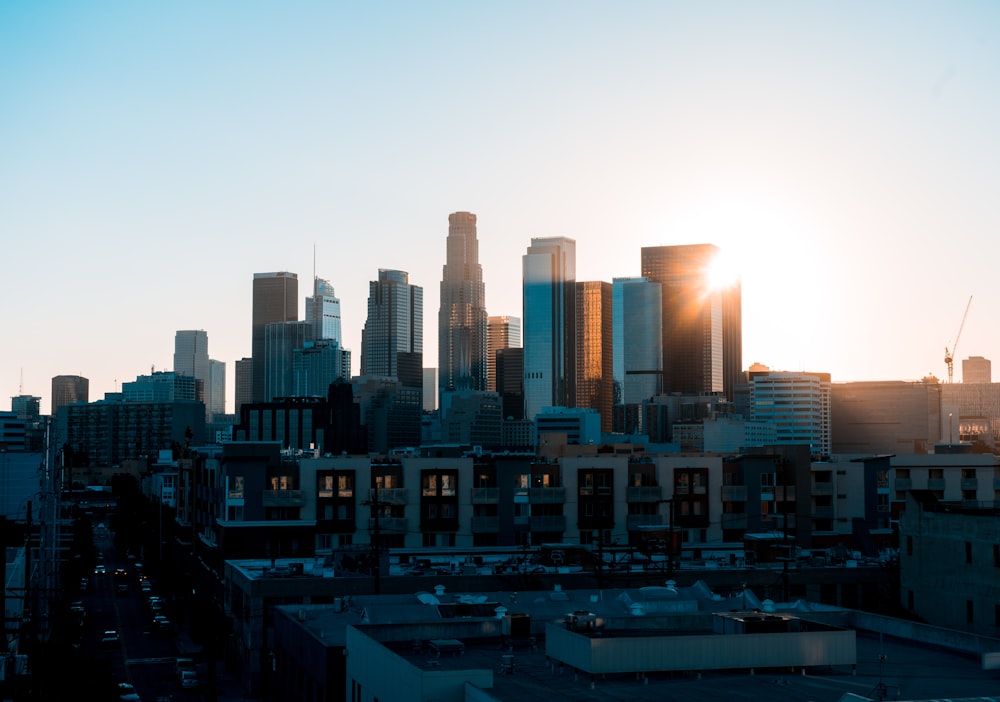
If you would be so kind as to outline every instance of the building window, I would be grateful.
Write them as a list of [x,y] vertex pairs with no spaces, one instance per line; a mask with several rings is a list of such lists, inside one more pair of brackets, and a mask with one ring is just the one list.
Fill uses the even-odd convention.
[[333,475],[325,475],[320,477],[320,485],[318,497],[323,498],[331,498],[333,495]]
[[439,477],[435,474],[426,474],[423,476],[422,495],[425,496],[437,496],[437,479]]
[[338,485],[338,497],[345,498],[353,497],[354,493],[353,488],[353,475],[345,475],[337,475]]

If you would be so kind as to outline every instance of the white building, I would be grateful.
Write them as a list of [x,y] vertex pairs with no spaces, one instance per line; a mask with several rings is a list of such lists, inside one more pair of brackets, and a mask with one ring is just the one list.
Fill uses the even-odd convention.
[[830,375],[826,373],[796,372],[776,372],[768,371],[758,375],[751,372],[750,387],[751,419],[755,421],[770,421],[775,424],[777,444],[810,444],[812,455],[829,456],[832,450],[831,431],[831,384]]

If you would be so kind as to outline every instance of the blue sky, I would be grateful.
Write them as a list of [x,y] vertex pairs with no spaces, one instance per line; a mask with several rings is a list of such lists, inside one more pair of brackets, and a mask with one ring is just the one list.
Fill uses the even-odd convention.
[[52,375],[81,374],[91,379],[91,400],[152,369],[171,369],[175,330],[206,329],[211,357],[227,362],[231,399],[233,361],[250,353],[250,297],[253,272],[288,270],[298,273],[302,297],[309,290],[316,247],[316,274],[331,281],[342,301],[345,342],[358,366],[369,282],[381,267],[404,269],[425,292],[425,365],[436,365],[436,318],[449,212],[476,212],[489,314],[520,314],[520,259],[533,236],[575,237],[581,281],[639,274],[640,247],[708,242],[721,246],[743,276],[744,364],[831,372],[835,381],[945,377],[944,347],[952,345],[969,295],[974,297],[956,356],[1000,357],[1000,277],[994,274],[1000,213],[994,203],[1000,182],[1000,4],[989,2],[618,2],[233,3],[17,2],[0,2],[0,233],[5,269],[1,282],[0,396],[39,394],[47,412]]

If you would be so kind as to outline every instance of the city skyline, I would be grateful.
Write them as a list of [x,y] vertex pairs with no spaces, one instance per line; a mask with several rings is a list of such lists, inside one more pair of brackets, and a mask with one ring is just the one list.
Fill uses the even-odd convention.
[[[743,369],[757,361],[777,370],[829,372],[833,381],[945,378],[944,347],[952,349],[967,299],[974,296],[954,361],[974,356],[997,357],[1000,333],[990,322],[1000,302],[1000,281],[992,274],[992,236],[1000,221],[990,202],[1000,154],[992,129],[999,117],[1000,49],[988,39],[1000,25],[1000,8],[990,3],[801,6],[773,3],[577,5],[555,2],[538,6],[348,8],[307,3],[297,10],[220,4],[203,8],[9,4],[0,9],[0,62],[5,89],[0,101],[0,223],[8,269],[0,280],[5,332],[0,349],[0,395],[39,395],[47,412],[51,379],[64,374],[88,377],[91,402],[151,370],[171,368],[174,333],[187,328],[207,331],[212,358],[227,363],[227,411],[234,410],[235,360],[251,357],[251,276],[259,271],[291,271],[303,281],[296,300],[301,320],[312,273],[330,282],[341,301],[343,340],[358,374],[368,283],[381,268],[405,270],[425,292],[425,314],[436,312],[448,213],[475,212],[488,315],[522,317],[520,257],[532,238],[569,237],[577,242],[577,281],[639,276],[641,247],[713,243],[738,264],[742,283]],[[425,365],[438,357],[436,328],[424,333]]]

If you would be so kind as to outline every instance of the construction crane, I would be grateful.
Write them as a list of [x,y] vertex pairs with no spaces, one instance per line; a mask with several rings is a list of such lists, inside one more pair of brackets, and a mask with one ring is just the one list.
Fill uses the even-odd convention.
[[962,332],[970,306],[971,306],[972,297],[971,294],[969,299],[954,341],[951,352],[946,345],[945,352],[945,362],[947,366],[948,383],[953,383],[953,362],[959,341],[960,336]]

